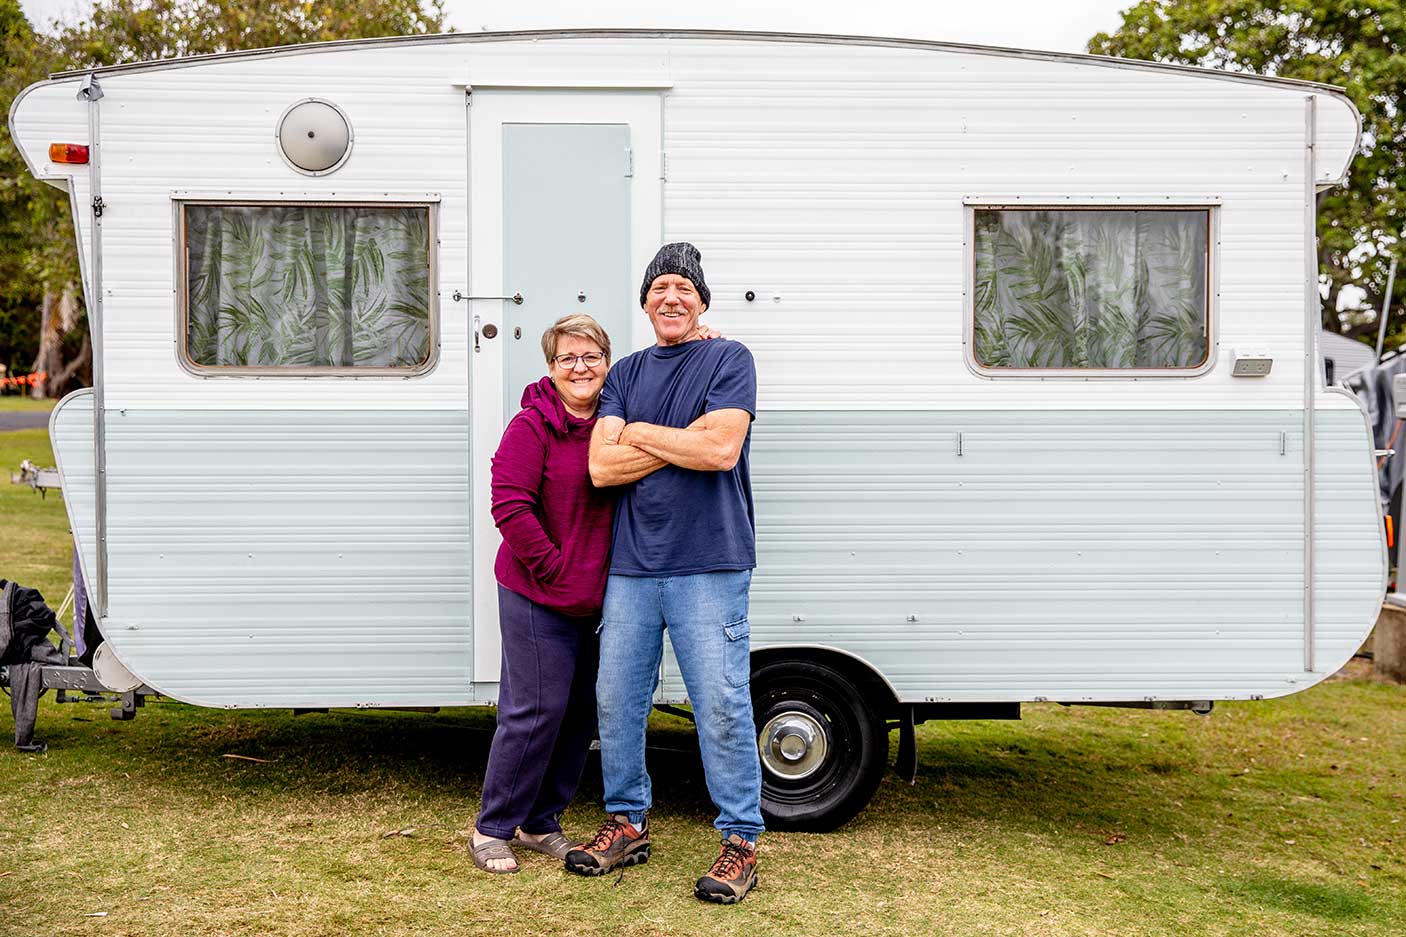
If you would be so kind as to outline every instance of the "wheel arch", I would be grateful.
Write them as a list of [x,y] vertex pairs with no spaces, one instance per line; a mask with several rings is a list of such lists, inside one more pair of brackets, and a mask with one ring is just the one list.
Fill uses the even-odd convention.
[[751,652],[752,672],[767,664],[789,661],[801,661],[825,664],[839,671],[855,681],[861,688],[874,692],[884,718],[890,717],[900,704],[899,695],[891,682],[872,662],[853,652],[827,645],[809,644],[766,645]]

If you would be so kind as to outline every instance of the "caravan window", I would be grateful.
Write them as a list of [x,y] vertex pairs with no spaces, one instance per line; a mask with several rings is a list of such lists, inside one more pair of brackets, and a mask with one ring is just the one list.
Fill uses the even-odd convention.
[[1023,370],[1194,371],[1208,362],[1210,209],[1061,209],[1055,208],[974,208],[974,268],[970,343],[977,367],[1006,373]]
[[431,365],[434,331],[431,300],[431,211],[428,205],[273,204],[183,203],[184,265],[183,330],[187,362],[196,369],[252,369],[282,373],[419,372]]

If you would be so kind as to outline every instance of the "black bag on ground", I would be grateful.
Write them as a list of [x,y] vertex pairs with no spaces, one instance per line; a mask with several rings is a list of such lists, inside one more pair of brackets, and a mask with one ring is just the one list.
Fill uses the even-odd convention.
[[23,751],[42,752],[47,746],[33,743],[38,701],[42,691],[42,669],[44,665],[61,665],[65,663],[62,651],[48,640],[49,633],[59,628],[56,617],[38,590],[21,586],[11,581],[0,579],[0,665],[6,666],[9,678],[16,747]]

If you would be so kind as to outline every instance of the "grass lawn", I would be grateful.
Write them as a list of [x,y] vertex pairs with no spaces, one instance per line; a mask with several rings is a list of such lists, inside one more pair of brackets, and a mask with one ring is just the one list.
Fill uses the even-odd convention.
[[57,401],[50,399],[36,399],[23,395],[6,394],[0,396],[0,412],[7,411],[28,411],[45,412],[53,409]]
[[[51,606],[57,609],[72,581],[72,543],[62,497],[58,492],[39,493],[26,485],[10,484],[10,475],[17,472],[24,458],[43,468],[55,465],[46,429],[0,431],[0,578],[12,579],[24,585],[39,588]],[[0,397],[1,402],[18,398]]]
[[[543,856],[525,855],[520,875],[492,877],[474,870],[465,851],[492,727],[492,712],[290,714],[204,710],[170,702],[147,705],[130,724],[111,722],[104,706],[43,704],[38,735],[52,745],[47,755],[26,757],[0,744],[0,934],[204,935],[687,934],[728,931],[750,934],[1398,935],[1406,932],[1406,688],[1359,680],[1336,680],[1285,700],[1221,704],[1211,716],[1030,705],[1020,722],[931,723],[919,728],[920,773],[916,786],[888,776],[868,809],[835,835],[772,833],[763,838],[759,889],[737,908],[701,906],[690,888],[715,853],[711,811],[686,724],[658,716],[650,759],[655,782],[654,851],[649,864],[598,881],[569,877]],[[39,585],[56,604],[67,584],[69,552],[62,503],[5,485],[0,491],[0,575]],[[0,466],[49,461],[43,431],[0,433]],[[585,833],[598,822],[599,771],[594,760],[566,828]]]

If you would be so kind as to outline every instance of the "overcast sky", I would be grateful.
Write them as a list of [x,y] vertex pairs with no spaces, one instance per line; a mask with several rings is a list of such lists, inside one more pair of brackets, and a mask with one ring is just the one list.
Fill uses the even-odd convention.
[[[589,27],[734,28],[917,38],[1080,53],[1094,33],[1115,29],[1121,20],[1120,12],[1136,0],[929,0],[742,0],[697,0],[693,4],[637,0],[592,0],[587,10],[579,0],[445,0],[448,22],[459,32],[486,29]],[[83,0],[20,0],[30,20],[40,27],[56,18],[72,22],[91,6]]]

